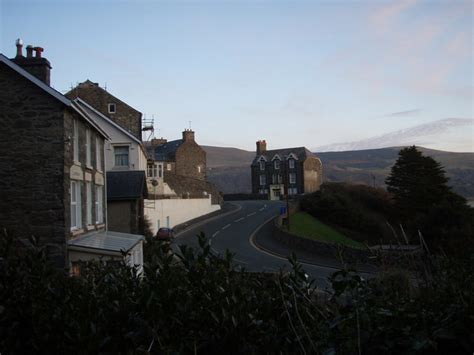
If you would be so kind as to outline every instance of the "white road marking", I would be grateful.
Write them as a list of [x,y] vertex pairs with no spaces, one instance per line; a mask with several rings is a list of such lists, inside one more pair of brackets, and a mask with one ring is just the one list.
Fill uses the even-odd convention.
[[261,211],[262,211],[266,208],[264,207],[263,207],[258,210]]
[[226,226],[222,227],[222,230],[224,230],[231,226],[231,224],[227,224]]
[[219,234],[220,231],[216,231],[212,236],[213,239],[217,234]]
[[238,219],[233,222],[239,222],[245,219],[245,217],[242,217]]
[[256,214],[256,212],[253,212],[247,215],[247,217],[248,217],[252,216]]
[[246,264],[248,265],[248,262],[246,262],[234,257],[233,260],[239,262],[237,263]]

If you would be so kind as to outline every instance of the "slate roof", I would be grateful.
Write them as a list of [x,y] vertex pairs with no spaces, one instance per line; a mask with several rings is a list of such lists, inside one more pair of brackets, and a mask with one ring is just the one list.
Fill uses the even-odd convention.
[[92,232],[68,241],[68,245],[69,249],[90,249],[100,251],[104,251],[120,253],[122,251],[127,252],[137,245],[140,241],[144,240],[144,236],[140,235],[107,231],[102,231],[100,232]]
[[154,147],[151,144],[147,145],[148,156],[157,161],[174,161],[177,149],[183,144],[184,140],[178,139],[179,140],[170,141],[161,145]]
[[312,156],[315,157],[317,156],[304,147],[296,147],[294,148],[287,148],[271,150],[267,150],[264,154],[257,155],[252,162],[252,165],[255,165],[260,157],[263,156],[268,160],[266,161],[271,161],[274,156],[278,154],[281,159],[286,159],[291,153],[296,156],[298,160],[303,161],[308,157]]
[[129,200],[148,197],[148,192],[146,182],[145,171],[110,171],[106,173],[107,177],[107,200]]

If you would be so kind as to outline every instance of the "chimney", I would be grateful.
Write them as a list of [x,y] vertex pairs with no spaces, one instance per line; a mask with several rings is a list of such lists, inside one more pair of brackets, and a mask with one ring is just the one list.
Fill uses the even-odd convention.
[[26,48],[27,54],[27,58],[32,58],[33,48],[31,45],[28,45]]
[[16,41],[17,52],[16,57],[23,57],[22,49],[23,47],[23,42],[19,37]]
[[256,149],[257,155],[260,155],[265,154],[266,150],[267,150],[266,141],[264,140],[260,140],[256,142]]
[[[23,56],[22,51],[23,43],[21,39],[17,39],[16,43],[17,51],[16,57],[11,59],[14,63],[18,65],[31,74],[49,86],[50,84],[50,72],[52,68],[50,62],[46,58],[42,57],[42,52],[45,50],[41,47],[34,47],[31,45],[26,46],[26,57]],[[35,56],[33,56],[33,51],[35,51]]]
[[186,129],[182,132],[183,140],[184,141],[194,141],[195,139],[195,132],[190,129]]
[[167,143],[167,139],[165,139],[161,137],[162,138],[153,138],[151,141],[152,146],[154,147]]

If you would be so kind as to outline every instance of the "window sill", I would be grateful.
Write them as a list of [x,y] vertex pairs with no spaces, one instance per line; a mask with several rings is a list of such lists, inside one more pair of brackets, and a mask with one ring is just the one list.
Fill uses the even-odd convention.
[[75,165],[81,167],[82,167],[82,166],[81,162],[74,160],[73,161],[73,165]]
[[79,235],[84,233],[84,229],[80,228],[73,227],[72,229],[71,227],[71,233],[73,237],[75,237]]
[[93,166],[92,166],[88,164],[86,164],[85,168],[89,170],[93,170],[94,169]]
[[95,230],[95,226],[91,224],[87,225],[86,230],[87,228],[87,231]]
[[95,227],[99,230],[100,229],[104,229],[105,227],[105,223],[96,223]]

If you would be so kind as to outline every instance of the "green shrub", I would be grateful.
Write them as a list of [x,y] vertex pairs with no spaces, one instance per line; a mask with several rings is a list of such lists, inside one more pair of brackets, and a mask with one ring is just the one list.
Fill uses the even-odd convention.
[[[18,248],[13,238],[6,236],[0,238],[0,350],[6,354],[80,354],[111,353],[124,354],[217,353],[251,354],[258,353],[412,353],[422,351],[426,353],[469,353],[474,347],[472,331],[474,327],[474,264],[433,258],[425,265],[426,275],[417,279],[415,284],[403,274],[387,274],[373,280],[364,280],[355,271],[341,270],[331,276],[332,294],[323,298],[293,257],[289,259],[293,267],[291,273],[266,274],[246,272],[235,267],[230,252],[219,258],[211,254],[208,241],[200,234],[198,251],[182,246],[180,254],[173,254],[168,244],[149,239],[146,246],[149,250],[142,277],[124,263],[108,264],[94,262],[83,264],[81,277],[72,277],[49,262],[44,248],[34,245],[26,249]],[[416,292],[406,291],[407,284],[416,287]]]

